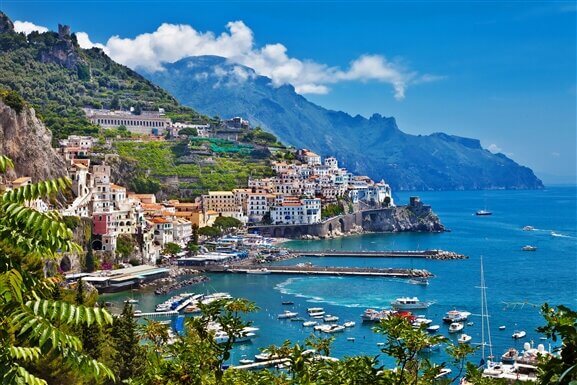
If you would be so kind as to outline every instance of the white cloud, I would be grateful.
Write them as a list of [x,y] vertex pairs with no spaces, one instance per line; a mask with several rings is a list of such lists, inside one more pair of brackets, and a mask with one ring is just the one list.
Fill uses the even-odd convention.
[[[395,98],[400,100],[404,98],[407,87],[414,84],[439,80],[439,76],[418,73],[408,69],[398,62],[388,60],[382,55],[367,54],[351,61],[348,68],[335,67],[309,60],[290,57],[285,46],[279,43],[266,44],[257,48],[253,32],[243,21],[228,22],[225,31],[218,35],[210,31],[204,32],[198,31],[189,25],[164,23],[151,33],[144,33],[132,38],[113,36],[104,44],[93,43],[85,32],[76,33],[80,46],[84,48],[98,47],[103,49],[111,58],[120,63],[137,70],[162,71],[164,63],[171,63],[190,56],[213,55],[225,57],[230,61],[253,68],[257,74],[271,78],[274,86],[289,84],[293,85],[299,94],[325,94],[330,92],[330,85],[342,82],[359,81],[365,82],[372,81],[381,82],[392,86]],[[247,79],[250,74],[236,66],[233,74],[239,82]]]
[[26,21],[14,21],[14,30],[19,33],[22,32],[27,35],[34,31],[41,32],[39,33],[47,32],[48,30],[49,29],[43,26],[35,25],[34,23]]
[[98,43],[93,43],[90,39],[87,33],[83,32],[77,32],[75,34],[77,38],[78,43],[81,48],[88,49],[95,47],[102,49],[103,49],[107,48],[102,44]]
[[487,148],[489,151],[496,154],[496,153],[500,153],[502,152],[502,148],[501,148],[495,144],[490,144]]

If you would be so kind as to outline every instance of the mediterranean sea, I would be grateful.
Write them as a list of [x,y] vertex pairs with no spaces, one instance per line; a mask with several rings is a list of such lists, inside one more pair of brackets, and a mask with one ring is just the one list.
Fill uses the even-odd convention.
[[[413,285],[404,280],[379,278],[222,274],[211,275],[208,283],[183,288],[182,292],[225,292],[254,301],[260,310],[247,316],[260,330],[257,338],[236,347],[231,358],[233,364],[242,358],[252,358],[259,350],[272,344],[279,345],[286,340],[302,343],[313,331],[309,328],[302,328],[302,323],[276,319],[278,314],[291,309],[307,320],[307,307],[323,307],[327,313],[338,316],[341,324],[346,321],[356,321],[356,326],[334,336],[332,355],[339,357],[361,354],[380,355],[378,343],[385,339],[371,331],[372,325],[361,324],[360,314],[367,308],[387,308],[396,297],[415,296],[435,303],[422,313],[441,326],[440,332],[456,342],[457,335],[449,335],[441,319],[446,312],[455,308],[473,313],[469,320],[474,324],[465,327],[464,332],[473,337],[472,344],[481,343],[480,259],[483,259],[494,356],[498,357],[510,347],[522,348],[525,342],[543,343],[548,349],[550,341],[541,340],[536,328],[544,323],[539,307],[546,302],[552,305],[564,304],[577,309],[577,188],[573,187],[549,187],[543,190],[521,191],[469,191],[398,193],[395,198],[396,204],[407,204],[410,195],[419,195],[422,201],[432,206],[450,232],[429,233],[370,234],[315,241],[290,241],[283,245],[289,248],[312,250],[332,249],[339,250],[407,250],[442,249],[467,255],[470,259],[441,261],[416,258],[362,258],[344,257],[302,258],[279,262],[286,265],[307,262],[320,266],[400,267],[426,269],[435,275],[428,286]],[[154,310],[155,305],[169,297],[150,294],[134,294],[140,300],[139,309],[145,312]],[[128,294],[105,295],[104,300],[121,302]],[[448,358],[441,352],[430,353],[432,361],[443,362]],[[515,341],[511,336],[515,330],[526,330],[526,338]],[[492,216],[476,216],[474,212],[480,209],[491,210]],[[537,251],[521,251],[526,244],[537,247]],[[381,355],[381,362],[389,366],[392,361]],[[281,301],[294,301],[294,306],[281,305]],[[534,231],[523,231],[524,226],[534,226]],[[498,330],[502,324],[506,330]],[[346,339],[354,336],[354,342]]]

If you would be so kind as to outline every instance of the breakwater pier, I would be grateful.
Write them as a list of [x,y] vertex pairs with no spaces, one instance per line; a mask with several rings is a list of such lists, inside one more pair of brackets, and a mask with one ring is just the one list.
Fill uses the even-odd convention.
[[303,256],[310,257],[361,257],[384,258],[418,258],[442,260],[461,259],[467,259],[467,256],[455,252],[435,249],[433,250],[406,250],[397,251],[393,250],[373,251],[359,251],[337,250],[322,250],[318,251],[304,250],[291,250],[291,254],[299,257]]
[[265,268],[261,265],[241,265],[237,266],[206,266],[202,269],[206,272],[217,273],[263,274],[278,274],[301,275],[347,276],[366,276],[377,277],[400,278],[430,277],[434,276],[426,270],[420,269],[379,268],[340,267],[302,266],[268,266]]

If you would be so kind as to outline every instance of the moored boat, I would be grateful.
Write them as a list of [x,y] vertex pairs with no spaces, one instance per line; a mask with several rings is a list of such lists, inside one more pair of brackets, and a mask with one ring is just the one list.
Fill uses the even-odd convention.
[[472,338],[471,336],[463,333],[459,338],[458,341],[459,344],[465,344],[470,342]]
[[328,315],[323,318],[324,322],[338,322],[339,318],[339,317],[331,315]]
[[397,310],[405,310],[426,309],[429,307],[431,303],[423,301],[421,301],[416,297],[400,297],[391,303],[392,307]]
[[464,327],[463,323],[458,322],[454,322],[450,324],[449,329],[449,333],[456,333],[461,331]]
[[372,309],[366,309],[362,315],[361,316],[362,321],[365,322],[378,322],[382,319],[384,319],[388,317],[388,316],[393,313],[389,310],[383,310],[379,311]]
[[505,364],[513,364],[518,357],[519,356],[519,352],[514,348],[509,348],[501,357],[501,362]]
[[316,326],[317,324],[317,322],[315,321],[307,321],[302,323],[303,327],[309,327]]
[[440,326],[438,325],[431,325],[426,328],[426,331],[430,333],[436,333],[440,328]]
[[353,327],[357,324],[353,321],[350,321],[346,322],[342,325],[345,326],[347,328]]
[[520,331],[516,331],[512,334],[512,338],[515,339],[520,339],[525,337],[526,336],[526,332],[522,330],[518,330]]
[[471,314],[471,313],[466,311],[462,311],[454,309],[447,312],[445,316],[443,317],[443,321],[446,323],[461,322],[466,321]]
[[279,314],[278,313],[277,319],[285,319],[294,318],[298,316],[298,313],[289,311],[288,310],[283,313]]

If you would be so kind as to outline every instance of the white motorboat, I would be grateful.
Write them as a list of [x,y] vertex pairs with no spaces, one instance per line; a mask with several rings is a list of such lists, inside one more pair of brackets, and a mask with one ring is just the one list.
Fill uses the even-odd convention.
[[459,332],[464,329],[464,324],[459,322],[454,322],[450,324],[449,329],[449,333],[455,333]]
[[324,308],[320,307],[310,307],[312,308],[307,308],[307,312],[310,313],[324,312]]
[[525,337],[526,336],[526,332],[522,330],[518,331],[516,331],[512,334],[512,338],[515,339],[520,339]]
[[139,302],[140,301],[133,298],[129,298],[124,301],[124,303],[133,304],[138,304]]
[[240,364],[245,365],[251,364],[255,362],[254,360],[248,359],[240,359],[239,362]]
[[400,297],[391,303],[392,307],[397,310],[406,310],[427,309],[431,303],[423,301],[421,301],[416,297]]
[[483,210],[480,210],[476,211],[476,215],[479,216],[487,216],[492,215],[492,212],[487,210],[481,209]]
[[501,325],[500,327],[499,325],[499,330],[505,330],[506,328],[506,326],[505,325]]
[[533,231],[536,229],[532,226],[524,226],[523,229],[523,231]]
[[353,321],[347,321],[349,322],[346,322],[342,325],[345,326],[346,328],[350,328],[355,326],[357,324]]
[[286,319],[293,318],[298,316],[298,313],[289,311],[288,310],[283,313],[282,313],[277,316],[277,319]]
[[432,333],[436,333],[440,328],[440,326],[438,325],[432,325],[426,328],[427,332]]
[[324,322],[337,322],[339,321],[339,317],[330,315],[328,315],[323,318]]
[[365,322],[380,322],[381,319],[386,319],[392,312],[389,310],[383,310],[379,311],[372,309],[366,309],[362,315],[361,316],[362,321]]
[[418,328],[422,326],[423,325],[427,326],[431,324],[433,321],[430,319],[428,319],[423,316],[416,316],[418,317],[414,319],[412,323],[413,327]]
[[445,316],[443,317],[443,321],[446,323],[461,322],[466,321],[471,314],[470,312],[458,310],[454,309],[447,312]]
[[326,325],[329,326],[321,330],[322,332],[332,334],[330,333],[335,333],[344,331],[345,329],[345,327],[341,325]]
[[347,337],[347,341],[354,342],[355,341],[355,337]]
[[522,251],[536,251],[538,247],[530,245],[527,245],[522,247]]
[[429,282],[427,278],[425,277],[415,277],[410,279],[407,281],[411,284],[417,285],[428,286],[429,284]]
[[307,321],[302,323],[303,327],[311,327],[317,325],[317,322],[315,321]]
[[463,333],[458,339],[458,343],[461,344],[465,344],[470,342],[472,338],[471,336]]

